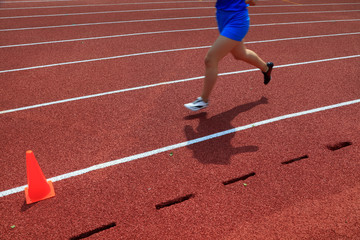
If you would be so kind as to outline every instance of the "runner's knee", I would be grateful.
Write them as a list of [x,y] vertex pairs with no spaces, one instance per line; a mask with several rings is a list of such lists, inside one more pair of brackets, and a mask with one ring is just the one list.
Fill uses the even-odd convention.
[[236,52],[232,52],[233,57],[237,60],[242,60],[246,59],[247,54],[246,51],[245,49],[245,51],[241,51],[237,50]]
[[215,67],[219,64],[218,63],[217,59],[213,56],[209,54],[207,55],[206,56],[204,62],[206,67]]

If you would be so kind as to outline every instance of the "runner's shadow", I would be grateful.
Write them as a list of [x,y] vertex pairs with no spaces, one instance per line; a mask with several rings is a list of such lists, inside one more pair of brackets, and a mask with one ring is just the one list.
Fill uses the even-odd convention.
[[[189,145],[186,147],[193,151],[193,155],[201,164],[212,164],[225,165],[230,164],[230,160],[232,155],[249,152],[257,152],[259,147],[252,145],[233,147],[231,143],[232,138],[235,136],[235,131],[219,137],[212,138],[212,139]],[[235,128],[231,125],[231,121],[239,114],[250,110],[255,107],[261,104],[267,104],[269,100],[263,96],[260,100],[237,106],[232,109],[209,118],[207,118],[207,113],[203,112],[198,114],[185,117],[185,120],[199,119],[199,124],[195,131],[191,126],[187,125],[183,128],[188,141]]]

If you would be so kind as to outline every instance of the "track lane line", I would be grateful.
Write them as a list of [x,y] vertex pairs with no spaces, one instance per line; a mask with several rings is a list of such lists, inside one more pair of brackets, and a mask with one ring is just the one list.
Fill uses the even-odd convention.
[[63,2],[76,1],[80,1],[78,0],[32,0],[30,1],[2,1],[2,3],[12,4],[13,3],[37,3],[41,2],[39,3],[48,2]]
[[[41,42],[27,43],[19,44],[5,45],[1,45],[0,48],[8,48],[28,46],[43,45],[48,44],[63,43],[81,41],[83,41],[105,39],[124,37],[133,36],[147,35],[158,34],[168,33],[183,32],[197,31],[214,30],[218,28],[216,27],[211,27],[207,28],[185,29],[172,30],[168,30],[151,32],[146,32],[134,33],[114,35],[106,36],[92,37],[73,39],[60,40]],[[277,23],[263,24],[256,24],[250,26],[252,27],[266,26],[287,25],[298,24],[321,23],[328,23],[341,22],[360,21],[360,19],[348,19],[346,20],[326,20],[320,21],[298,22]],[[358,34],[356,33],[347,33],[350,34]],[[329,35],[320,35],[323,36],[331,36]]]
[[[76,5],[54,6],[31,7],[4,8],[0,9],[1,10],[19,10],[38,9],[46,9],[63,8],[67,8],[88,7],[93,7],[110,6],[114,6],[135,5],[156,4],[166,4],[187,3],[199,3],[199,0],[197,1],[184,1],[156,2],[145,2],[129,3],[107,4],[96,4],[80,5]],[[298,4],[306,7],[309,6],[323,6],[344,5],[355,5],[360,4],[360,3],[327,3],[323,4]],[[251,6],[251,8],[260,8],[281,7],[298,7],[293,4],[291,5],[261,5]],[[215,1],[200,1],[203,3],[215,3]]]
[[282,1],[287,3],[291,3],[295,5],[304,5],[299,3],[298,3],[290,1],[291,0],[282,0]]
[[[210,48],[212,46],[201,46],[197,47],[192,47],[176,49],[162,50],[146,52],[137,53],[121,55],[108,57],[99,58],[83,60],[74,61],[58,63],[43,65],[27,67],[22,68],[14,69],[1,70],[0,73],[6,73],[22,71],[39,69],[44,68],[61,66],[75,64],[85,63],[99,61],[118,59],[122,58],[153,54],[161,53],[174,52],[179,51],[194,50],[206,48]],[[329,37],[338,36],[355,35],[359,33],[357,31],[356,33],[352,33],[338,34],[327,35],[311,36],[297,37],[277,39],[265,40],[254,41],[244,43],[246,44],[263,43],[280,41],[295,40],[320,37]]]
[[[83,15],[93,15],[102,14],[123,13],[139,12],[166,11],[171,11],[192,10],[211,9],[215,11],[215,7],[191,7],[189,8],[172,8],[156,9],[152,9],[130,10],[109,11],[97,12],[90,12],[76,13],[58,14],[38,15],[18,16],[4,17],[0,17],[0,20],[9,19],[16,19],[31,18],[52,17],[74,16]],[[267,15],[288,14],[306,14],[327,13],[348,12],[355,12],[360,11],[360,10],[337,10],[335,11],[320,11],[298,12],[293,12],[271,13],[257,13],[249,14],[250,16],[263,15]]]
[[48,29],[55,28],[72,27],[85,26],[100,25],[115,24],[132,23],[145,22],[166,21],[178,20],[199,19],[210,18],[214,18],[213,14],[210,16],[188,17],[172,18],[155,19],[131,20],[118,21],[110,22],[105,22],[85,23],[76,24],[58,25],[51,26],[33,27],[18,28],[10,29],[0,29],[0,31],[18,31],[27,30]]
[[[11,31],[35,30],[42,29],[62,28],[69,27],[78,27],[85,26],[102,25],[115,24],[134,23],[145,22],[166,21],[179,20],[200,19],[211,18],[215,18],[214,14],[209,16],[205,16],[185,17],[172,18],[152,19],[147,19],[129,20],[119,21],[105,22],[85,23],[72,24],[60,25],[45,26],[35,27],[24,27],[20,28],[4,29],[0,29],[0,32]],[[331,13],[334,11],[323,11],[325,12],[320,12],[323,13]],[[284,14],[282,13],[270,13],[274,15],[279,14]],[[341,20],[345,21],[348,19],[338,19]],[[355,11],[353,10],[348,10],[351,11]],[[360,10],[356,10],[356,11],[360,11]],[[301,13],[303,12],[298,12]]]
[[20,71],[31,70],[44,68],[60,66],[75,64],[92,62],[105,60],[109,60],[122,58],[138,56],[145,55],[161,53],[173,52],[178,51],[192,50],[211,47],[209,46],[202,46],[200,47],[193,47],[177,49],[163,50],[156,51],[146,52],[131,54],[122,55],[109,57],[92,59],[67,62],[51,64],[38,66],[28,67],[16,69],[4,70],[0,71],[0,74],[3,73],[15,72]]
[[107,14],[116,13],[124,13],[139,12],[168,11],[174,11],[189,10],[210,9],[214,9],[214,7],[190,7],[188,8],[173,8],[153,9],[148,9],[128,10],[109,11],[95,12],[83,12],[77,13],[57,14],[38,15],[18,16],[4,17],[0,17],[0,21],[2,19],[14,19],[31,18],[52,17],[72,16],[85,15]]
[[[283,120],[302,116],[329,110],[336,108],[347,106],[360,103],[360,99],[353,100],[326,106],[321,107],[299,112],[284,115],[252,123],[227,130],[202,137],[168,146],[138,154],[118,159],[95,165],[82,169],[71,172],[46,179],[50,181],[55,182],[67,179],[85,174],[93,171],[102,169],[113,166],[132,161],[144,158],[161,153],[188,146],[194,144],[202,142],[229,134],[246,130],[251,128],[260,126],[276,122]],[[24,190],[27,185],[22,185],[24,186],[17,187],[0,192],[0,198],[20,192],[24,191]]]
[[[50,41],[46,42],[28,43],[22,44],[6,45],[0,46],[0,48],[7,48],[18,47],[27,46],[40,45],[49,44],[60,43],[73,42],[80,41],[95,40],[104,39],[115,38],[133,36],[147,35],[158,34],[168,33],[183,32],[195,31],[212,30],[217,29],[217,27],[211,27],[207,28],[188,29],[170,30],[161,31],[149,32],[145,32],[135,33],[123,34],[107,36],[92,37],[84,38],[72,39],[62,40]],[[359,21],[360,19],[359,19],[355,21]]]
[[[23,107],[12,109],[4,110],[0,111],[0,115],[15,112],[38,108],[58,104],[70,102],[87,99],[120,93],[125,92],[144,89],[165,85],[168,85],[178,83],[191,81],[205,78],[204,76],[200,76],[196,77],[165,82],[135,87],[106,92],[78,97],[49,102],[45,103],[39,104]],[[273,68],[279,68],[295,66],[332,61],[347,59],[356,58],[360,57],[360,55],[352,55],[350,56],[339,57],[333,58],[323,59],[297,63],[285,64],[276,66]],[[243,73],[256,71],[260,71],[256,68],[257,69],[251,69],[232,72],[223,73],[219,73],[218,76],[223,76]]]
[[[51,6],[31,7],[16,7],[4,8],[0,9],[1,10],[19,10],[38,9],[45,9],[64,8],[69,8],[88,7],[93,7],[112,6],[118,6],[133,5],[137,5],[164,4],[169,4],[188,3],[199,3],[199,0],[197,1],[179,1],[159,2],[142,2],[128,3],[124,3],[104,4],[97,4],[77,5],[68,5],[60,6],[62,5],[56,6]],[[203,1],[200,3],[215,3],[215,1]]]

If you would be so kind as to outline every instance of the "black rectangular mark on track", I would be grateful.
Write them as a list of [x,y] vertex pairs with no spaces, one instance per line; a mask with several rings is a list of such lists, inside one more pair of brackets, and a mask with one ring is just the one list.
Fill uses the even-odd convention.
[[340,142],[334,145],[327,145],[327,148],[332,151],[335,151],[348,146],[352,145],[352,142],[348,142],[348,141],[346,142]]
[[188,194],[188,195],[180,197],[179,197],[175,199],[160,203],[160,204],[155,205],[156,209],[158,210],[162,208],[171,206],[172,205],[180,203],[195,197],[195,194]]
[[70,240],[74,240],[83,239],[88,237],[92,235],[106,230],[116,226],[116,224],[117,223],[113,222],[112,223],[105,225],[102,226],[87,232],[79,234],[80,235],[75,236],[70,238]]
[[248,179],[250,177],[255,176],[255,172],[252,172],[248,174],[237,178],[231,179],[227,181],[224,181],[223,184],[224,185],[232,184],[233,183],[244,180]]
[[296,158],[286,161],[285,161],[280,164],[289,164],[297,161],[301,161],[300,160],[309,158],[309,156],[307,155],[306,155]]

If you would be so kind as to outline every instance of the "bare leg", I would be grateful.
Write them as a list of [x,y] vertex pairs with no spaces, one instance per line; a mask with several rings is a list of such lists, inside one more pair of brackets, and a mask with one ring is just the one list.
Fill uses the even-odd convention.
[[218,65],[219,61],[223,58],[230,52],[238,46],[240,42],[225,37],[220,35],[215,42],[208,52],[205,61],[205,65],[206,69],[203,89],[201,97],[202,97],[203,101],[208,102],[209,97],[212,90],[216,82],[218,73]]
[[267,65],[256,53],[251,50],[247,49],[242,40],[231,52],[235,59],[244,61],[254,66],[259,68],[261,71],[266,72],[268,71],[268,69]]

